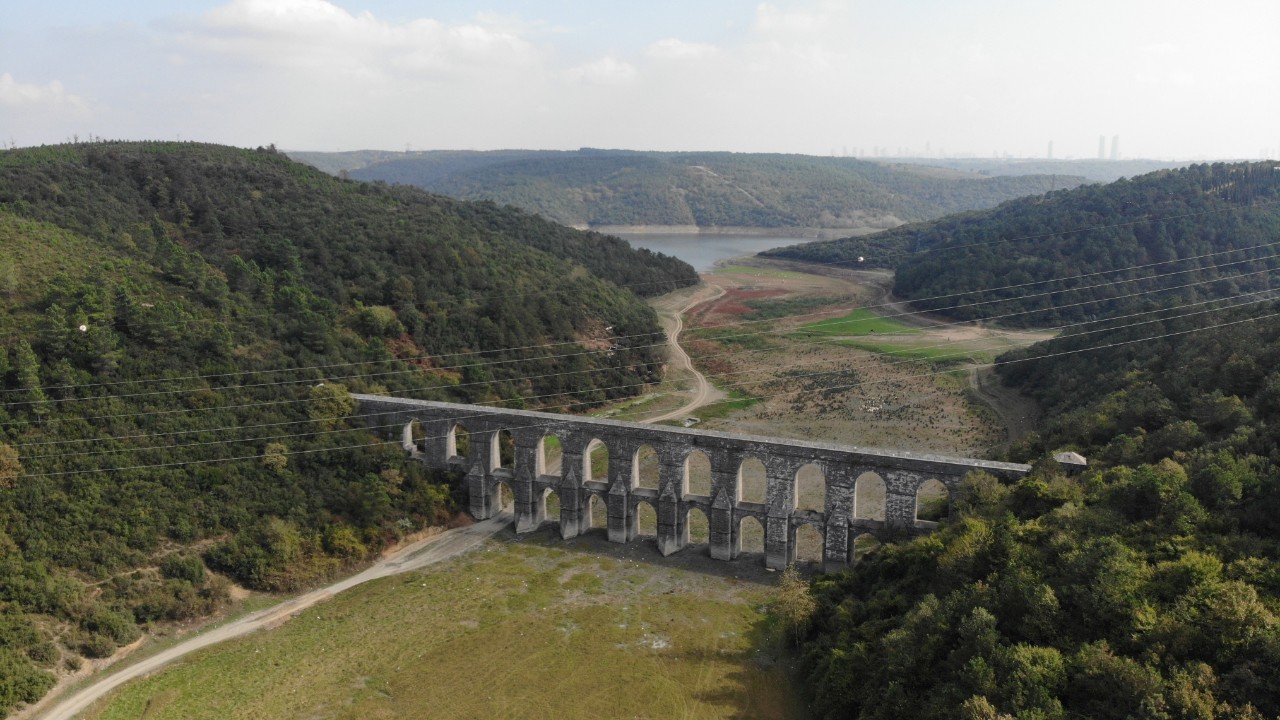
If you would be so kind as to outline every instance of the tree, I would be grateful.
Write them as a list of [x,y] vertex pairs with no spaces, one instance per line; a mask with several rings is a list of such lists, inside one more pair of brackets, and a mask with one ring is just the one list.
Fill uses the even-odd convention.
[[32,415],[39,417],[49,413],[48,402],[41,386],[38,359],[30,344],[24,340],[15,345],[13,364],[17,382],[17,387],[20,391],[16,396],[14,404],[19,405]]
[[11,488],[15,486],[17,479],[23,470],[18,451],[6,444],[0,443],[0,488]]
[[261,459],[262,464],[266,467],[277,473],[281,473],[286,469],[288,462],[288,447],[283,443],[273,442],[267,444],[264,449],[264,453]]
[[816,602],[811,594],[809,583],[802,578],[794,565],[788,565],[780,577],[777,595],[772,607],[773,612],[778,621],[783,635],[790,633],[794,642],[799,643],[817,606]]
[[17,275],[15,269],[15,263],[8,258],[0,258],[0,293],[11,299],[18,288]]
[[353,412],[356,404],[344,385],[333,383],[321,383],[311,388],[309,395],[308,416],[323,430],[332,430],[339,420]]

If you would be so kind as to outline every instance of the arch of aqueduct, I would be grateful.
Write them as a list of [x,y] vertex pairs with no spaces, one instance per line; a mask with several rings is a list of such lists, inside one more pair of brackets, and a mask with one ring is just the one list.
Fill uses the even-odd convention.
[[[666,556],[687,546],[689,511],[703,511],[710,524],[709,546],[711,557],[731,561],[740,552],[742,519],[753,516],[764,528],[766,566],[779,569],[795,559],[797,532],[805,525],[815,526],[823,538],[823,567],[833,570],[852,561],[852,538],[867,532],[879,538],[927,531],[935,524],[916,518],[916,493],[929,479],[940,481],[950,497],[967,471],[982,470],[1002,478],[1018,478],[1031,470],[1027,465],[698,430],[538,412],[358,394],[354,396],[370,427],[401,428],[397,437],[404,449],[430,467],[464,471],[471,515],[483,520],[499,512],[501,485],[506,484],[514,495],[516,533],[532,531],[547,520],[546,498],[553,490],[560,498],[559,527],[562,538],[571,538],[591,527],[590,509],[593,498],[606,504],[608,539],[625,543],[637,538],[640,504],[649,504],[657,513],[657,548]],[[858,518],[854,507],[856,482],[871,473],[884,482],[884,520]],[[805,465],[817,465],[826,483],[822,511],[797,507],[797,475]],[[753,459],[762,463],[767,477],[763,503],[742,500],[742,466]],[[694,453],[703,453],[711,467],[710,492],[705,495],[689,493],[688,460]],[[657,489],[640,486],[637,460],[644,445],[655,451],[659,462]],[[609,457],[607,478],[592,478],[589,449],[603,442]],[[561,472],[552,472],[544,453],[544,438],[554,435],[561,447]],[[499,437],[506,433],[514,443],[514,460],[504,467],[499,454]],[[458,453],[458,436],[465,430],[470,452]],[[425,439],[415,442],[412,426],[416,421]]]

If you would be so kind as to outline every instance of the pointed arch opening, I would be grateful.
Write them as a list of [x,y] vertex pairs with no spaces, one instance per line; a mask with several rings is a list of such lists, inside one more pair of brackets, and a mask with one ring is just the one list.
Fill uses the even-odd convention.
[[537,467],[537,475],[549,475],[557,477],[562,477],[562,447],[560,439],[555,434],[548,434],[543,437],[538,446]]
[[560,516],[561,504],[559,494],[554,489],[548,488],[541,493],[541,506],[539,509],[539,518],[541,524],[547,524],[558,527],[560,522]]
[[685,523],[685,546],[707,545],[709,540],[709,524],[708,517],[702,509],[697,507],[689,507],[686,512]]
[[514,509],[514,494],[510,485],[504,481],[499,481],[494,485],[491,497],[492,506],[495,512]]
[[598,439],[592,439],[587,445],[583,458],[583,480],[591,482],[608,482],[609,472],[609,451],[604,442]]
[[586,514],[587,524],[587,529],[591,530],[602,529],[607,529],[608,525],[608,515],[607,504],[605,500],[599,496],[593,493],[588,497]]
[[763,504],[767,504],[767,473],[764,463],[756,458],[750,457],[743,460],[739,467],[737,487],[738,491],[736,501]]
[[794,560],[798,564],[814,563],[821,564],[823,557],[824,540],[822,531],[815,525],[810,523],[801,524],[796,530]]
[[851,542],[851,549],[850,556],[852,561],[856,562],[878,551],[882,544],[879,539],[869,533],[863,533],[853,538]]
[[826,482],[825,475],[821,467],[815,463],[808,463],[798,469],[794,478],[794,496],[796,509],[823,512],[826,506]]
[[945,485],[938,480],[932,478],[920,484],[916,491],[915,509],[917,522],[935,523],[949,517],[950,495]]
[[709,498],[712,491],[712,475],[710,459],[705,454],[695,449],[687,455],[684,463],[683,482],[682,494],[699,496]]
[[650,445],[641,445],[635,452],[632,465],[632,487],[659,490],[660,460],[655,450]]
[[739,552],[753,555],[765,553],[765,528],[759,519],[753,516],[743,516],[739,522]]
[[491,469],[502,469],[514,471],[515,455],[515,445],[513,436],[509,430],[503,429],[493,436],[491,451]]
[[637,519],[637,537],[648,538],[654,538],[657,534],[657,512],[653,505],[645,501],[641,501],[637,503],[635,511]]
[[464,459],[470,457],[470,434],[464,425],[460,423],[455,423],[449,431],[447,439],[447,450],[450,460],[459,459]]
[[852,514],[853,519],[885,521],[886,486],[884,480],[877,474],[873,472],[865,472],[858,477],[855,482],[853,507]]
[[426,432],[424,427],[420,421],[415,419],[407,423],[402,432],[402,448],[407,452],[416,453],[425,451],[425,444]]

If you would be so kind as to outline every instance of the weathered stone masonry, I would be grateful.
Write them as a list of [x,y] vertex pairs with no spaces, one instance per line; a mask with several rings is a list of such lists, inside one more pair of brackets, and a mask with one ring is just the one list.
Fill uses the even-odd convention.
[[[850,561],[853,537],[867,532],[880,538],[928,531],[935,524],[916,519],[916,492],[930,478],[940,481],[952,495],[964,474],[978,469],[1006,479],[1026,475],[1030,466],[908,452],[881,451],[836,444],[781,439],[526,411],[368,395],[354,395],[369,427],[393,428],[405,450],[431,468],[465,471],[471,514],[483,520],[499,512],[500,484],[507,483],[514,497],[516,533],[533,531],[546,520],[546,496],[553,490],[560,496],[560,535],[569,539],[590,528],[590,503],[593,496],[606,503],[609,538],[613,542],[627,542],[638,536],[637,505],[648,502],[657,513],[657,546],[664,556],[680,550],[688,543],[688,511],[697,507],[708,517],[710,554],[716,559],[732,560],[739,554],[741,519],[754,516],[765,529],[766,565],[780,569],[794,560],[797,529],[808,523],[818,528],[824,540],[823,565],[831,570]],[[884,521],[853,518],[855,482],[869,472],[882,479],[886,491]],[[796,509],[796,474],[806,464],[816,464],[825,476],[826,492],[824,512]],[[767,476],[765,504],[741,501],[740,474],[743,463],[753,458],[764,464]],[[711,461],[711,495],[688,494],[686,460],[697,450]],[[658,490],[639,487],[635,461],[642,445],[654,449],[660,463]],[[603,442],[609,451],[608,476],[603,482],[588,479],[591,442]],[[562,452],[561,473],[549,474],[543,453],[543,439],[551,434],[560,440]],[[509,432],[516,454],[511,468],[499,466],[499,434]],[[465,429],[471,447],[465,458],[456,451],[458,429]],[[417,420],[426,438],[419,444],[413,440],[412,423]]]

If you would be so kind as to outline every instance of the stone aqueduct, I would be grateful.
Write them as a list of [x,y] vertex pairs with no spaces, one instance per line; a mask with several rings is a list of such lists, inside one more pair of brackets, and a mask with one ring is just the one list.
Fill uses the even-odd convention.
[[[766,566],[780,570],[795,559],[797,533],[804,524],[817,527],[823,538],[823,566],[831,570],[851,562],[853,538],[866,532],[880,538],[928,531],[935,523],[916,519],[916,493],[929,478],[939,480],[951,496],[965,473],[978,469],[1009,480],[1027,474],[1031,466],[928,454],[871,450],[848,445],[780,439],[518,410],[357,394],[360,411],[370,427],[392,428],[388,434],[428,467],[464,471],[471,515],[484,520],[499,512],[500,487],[505,483],[514,495],[516,533],[531,532],[547,520],[546,499],[552,490],[560,496],[559,533],[567,539],[591,528],[591,498],[606,503],[608,540],[625,543],[637,538],[639,505],[648,503],[657,513],[657,547],[664,556],[683,549],[689,543],[689,511],[696,509],[704,513],[710,525],[708,544],[713,559],[732,560],[740,553],[742,519],[754,516],[764,528]],[[869,472],[881,478],[885,491],[884,520],[859,519],[854,511],[855,484]],[[822,511],[797,508],[797,474],[805,465],[817,465],[825,479],[825,500]],[[767,478],[763,503],[742,501],[741,469],[752,457],[763,464]],[[688,459],[699,451],[710,461],[710,493],[704,496],[688,492]],[[637,460],[643,445],[652,448],[660,462],[657,489],[640,487]],[[607,478],[591,478],[590,449],[602,442],[609,455]],[[553,435],[561,442],[561,473],[548,472],[543,439]],[[507,432],[514,444],[514,460],[503,468],[499,455],[499,437]],[[460,455],[457,439],[465,429],[470,451]],[[413,423],[417,421],[423,440],[414,440]]]

